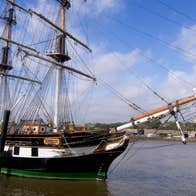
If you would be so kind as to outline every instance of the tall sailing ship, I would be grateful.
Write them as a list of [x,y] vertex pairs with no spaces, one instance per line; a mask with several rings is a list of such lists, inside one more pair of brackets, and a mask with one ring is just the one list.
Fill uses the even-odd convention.
[[[5,27],[3,32],[3,36],[0,36],[0,46],[2,49],[0,55],[0,84],[1,88],[0,97],[0,119],[2,124],[4,110],[11,110],[11,115],[7,130],[7,135],[5,143],[3,146],[3,156],[0,157],[0,170],[3,174],[30,177],[56,179],[106,179],[108,170],[113,160],[125,151],[129,143],[129,139],[124,130],[150,120],[163,118],[168,115],[173,115],[176,121],[177,128],[180,132],[183,143],[187,143],[177,118],[177,114],[180,106],[196,100],[196,95],[176,101],[170,104],[134,117],[127,123],[116,128],[116,132],[112,134],[109,133],[101,135],[88,132],[86,125],[80,126],[75,125],[71,113],[69,91],[69,76],[76,75],[96,82],[95,76],[84,72],[68,65],[71,59],[67,50],[67,45],[68,39],[73,41],[87,50],[92,51],[88,46],[67,31],[65,23],[66,13],[71,6],[70,0],[54,0],[59,9],[59,13],[56,22],[54,22],[36,10],[32,9],[27,9],[17,3],[13,0],[3,0],[7,5],[5,10],[0,16],[0,20],[4,21]],[[29,16],[34,16],[39,20],[46,24],[54,30],[52,40],[49,33],[49,45],[46,53],[41,53],[46,50],[44,48],[40,51],[33,47],[34,43],[29,45],[23,43],[24,38],[19,34],[20,41],[14,39],[12,35],[13,25],[19,25],[16,31],[24,31],[23,26],[16,22],[16,12],[19,10]],[[75,142],[83,145],[94,144],[89,148],[77,148],[73,145]],[[33,37],[29,32],[25,32],[25,36]],[[5,130],[2,130],[2,138]],[[31,29],[33,34],[35,29]]]
[[[69,112],[70,110],[67,84],[70,73],[79,75],[95,82],[96,78],[92,75],[83,72],[77,69],[67,65],[71,58],[68,53],[66,47],[68,38],[89,51],[92,51],[89,47],[71,34],[66,30],[65,21],[66,13],[71,6],[70,0],[55,0],[59,12],[59,16],[56,23],[50,20],[42,14],[32,9],[26,9],[12,0],[6,0],[7,7],[1,17],[5,24],[4,36],[0,37],[2,49],[1,53],[0,72],[1,96],[1,121],[4,110],[11,110],[11,118],[8,127],[6,140],[4,150],[4,155],[1,164],[1,173],[20,176],[59,179],[106,179],[108,168],[114,159],[124,152],[128,144],[129,139],[124,133],[116,135],[110,135],[107,137],[99,137],[90,133],[91,141],[96,145],[86,151],[81,150],[77,151],[70,147],[70,143],[74,141],[74,137],[68,137],[69,133],[79,130],[79,136],[88,143],[85,139],[90,134],[85,135],[86,126],[76,126],[73,121]],[[55,29],[55,37],[53,41],[54,49],[50,48],[45,54],[42,54],[34,48],[26,45],[14,39],[12,35],[13,25],[19,25],[18,30],[24,30],[16,20],[16,13],[18,9],[28,15],[33,16]],[[36,66],[31,64],[27,66],[23,65],[29,62],[25,58],[29,58],[38,64],[45,66],[44,72],[40,74],[39,69],[30,66]],[[20,71],[16,60],[20,58],[23,70]],[[47,101],[53,96],[52,104],[47,106]],[[17,55],[13,58],[13,50],[16,50]],[[52,90],[47,94],[49,84]],[[27,73],[34,77],[27,76],[23,73]],[[54,79],[49,78],[53,73]],[[14,81],[17,85],[12,85]],[[31,72],[27,70],[32,68]],[[48,115],[51,111],[52,115]],[[21,41],[24,38],[20,37]]]

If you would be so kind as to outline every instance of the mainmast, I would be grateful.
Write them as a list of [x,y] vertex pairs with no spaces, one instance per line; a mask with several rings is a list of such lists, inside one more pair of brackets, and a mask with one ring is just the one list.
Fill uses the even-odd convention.
[[[63,106],[60,106],[60,101],[62,93],[62,85],[63,69],[62,67],[58,67],[56,70],[56,79],[55,88],[54,107],[54,130],[52,131],[57,132],[59,128],[59,124],[60,108]],[[48,53],[47,55],[51,57],[60,63],[63,63],[70,60],[71,59],[69,56],[67,51],[66,50],[66,35],[62,33],[60,33],[56,38],[56,51],[52,53]],[[64,31],[66,30],[66,25],[65,21],[66,11],[67,10],[69,9],[71,5],[69,0],[58,0],[59,4],[60,2],[61,20],[61,30]]]
[[[3,105],[4,109],[8,109],[9,105],[9,91],[7,81],[7,75],[6,75],[12,68],[12,64],[10,58],[10,43],[12,32],[12,27],[15,23],[16,25],[16,20],[14,12],[14,7],[12,4],[9,9],[3,18],[6,22],[6,31],[5,40],[6,38],[5,44],[2,48],[2,56],[0,62],[0,72],[4,74],[1,74],[0,76],[1,94],[1,104]],[[11,1],[14,5],[14,0],[12,0]]]
[[[8,92],[7,94],[1,91],[0,92],[1,93],[0,98],[4,108],[6,108],[5,103],[9,103],[9,93],[8,85],[3,85],[6,84],[7,78],[13,78],[41,84],[41,81],[36,80],[11,74],[9,72],[12,68],[10,59],[9,52],[10,45],[15,45],[18,49],[18,54],[20,53],[26,58],[31,57],[39,59],[53,65],[55,69],[55,75],[54,106],[54,116],[53,120],[54,124],[54,132],[58,132],[59,128],[60,117],[63,111],[61,103],[62,103],[62,99],[63,77],[63,70],[67,70],[71,73],[78,74],[91,80],[96,81],[95,77],[84,72],[69,66],[64,63],[71,59],[68,54],[66,44],[68,38],[84,48],[90,52],[92,50],[84,43],[70,33],[66,31],[66,12],[71,6],[70,0],[57,0],[60,6],[60,12],[61,16],[59,21],[60,25],[56,24],[51,21],[46,17],[40,13],[34,10],[25,8],[20,5],[16,4],[14,0],[5,0],[10,4],[9,15],[8,12],[4,18],[6,21],[6,36],[2,37],[0,35],[0,40],[4,41],[5,45],[2,49],[2,59],[0,59],[0,80],[2,88],[3,90],[5,86],[5,92]],[[51,60],[44,55],[40,54],[40,52],[34,48],[30,47],[11,39],[12,25],[16,23],[15,18],[14,12],[15,12],[14,8],[19,9],[23,11],[27,14],[31,16],[33,15],[37,17],[42,20],[49,25],[58,32],[55,41],[55,51],[48,52],[46,55],[52,58]],[[5,94],[7,96],[1,96]]]

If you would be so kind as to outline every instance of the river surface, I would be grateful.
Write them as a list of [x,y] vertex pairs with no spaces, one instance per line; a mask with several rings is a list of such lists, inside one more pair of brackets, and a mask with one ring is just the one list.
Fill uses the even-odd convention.
[[191,143],[184,145],[178,142],[148,142],[144,141],[134,144],[130,143],[127,151],[113,162],[110,168],[107,181],[106,182],[98,181],[75,181],[53,180],[41,180],[17,177],[8,177],[0,174],[0,196],[58,196],[62,195],[69,196],[112,196],[141,196],[139,195],[152,196],[196,196],[196,143]]

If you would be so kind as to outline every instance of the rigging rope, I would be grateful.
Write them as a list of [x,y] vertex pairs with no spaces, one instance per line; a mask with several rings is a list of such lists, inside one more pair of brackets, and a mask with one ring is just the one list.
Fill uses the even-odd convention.
[[110,91],[111,89],[113,93],[118,97],[125,103],[130,107],[137,111],[142,113],[145,112],[146,112],[146,111],[136,104],[132,102],[130,102],[130,100],[123,96],[120,92],[113,88],[110,84],[103,80],[104,79],[99,78],[100,81],[107,87],[109,87]]
[[116,19],[112,17],[105,14],[104,15],[105,17],[110,19],[110,20],[118,23],[122,25],[122,26],[126,26],[131,30],[148,38],[158,41],[158,42],[163,44],[164,45],[168,48],[180,53],[181,54],[185,54],[192,57],[196,57],[196,55],[193,53],[189,51],[184,49],[184,48],[177,46],[171,45],[170,42],[164,40],[149,33],[140,29],[139,29],[136,27],[130,24],[124,22],[118,19]]
[[168,4],[164,1],[160,0],[155,0],[164,6],[177,13],[180,15],[181,15],[190,20],[194,22],[196,22],[196,19],[189,15],[176,8],[175,8],[172,6]]
[[164,103],[169,104],[169,102],[162,96],[151,87],[143,80],[133,71],[134,70],[130,68],[123,64],[117,56],[118,55],[112,54],[113,55],[118,59],[122,66],[123,66],[132,74],[147,88],[149,90],[156,96],[162,100],[160,101],[166,102]]
[[[158,65],[164,70],[168,73],[170,73],[171,76],[174,80],[179,81],[183,84],[181,85],[186,85],[186,87],[190,88],[192,90],[195,86],[195,85],[188,81],[181,78],[180,78],[175,74],[167,67],[162,63],[151,57],[146,55],[145,53],[140,50],[139,49],[139,54],[146,59],[148,59],[150,63],[151,62],[156,63]],[[116,38],[121,43],[124,45],[126,45],[129,49],[131,46],[134,50],[134,47],[130,45],[127,41],[125,41],[117,35],[114,31],[110,31],[110,33],[109,34],[114,36],[116,41]],[[106,34],[106,31],[103,31],[104,28],[102,24],[96,21],[97,25],[97,29],[103,34]],[[99,27],[101,26],[102,28],[100,29]]]
[[94,73],[92,71],[85,62],[77,51],[74,47],[72,43],[70,43],[72,42],[68,40],[69,43],[71,47],[79,59],[83,64],[92,76],[95,77]]
[[149,13],[150,13],[155,16],[157,16],[163,19],[164,20],[179,26],[184,28],[193,32],[196,33],[196,30],[195,29],[188,26],[172,19],[166,16],[160,14],[160,13],[153,10],[144,6],[142,6],[144,5],[140,3],[135,1],[136,2],[131,2],[131,3],[139,8],[143,9],[144,10]]

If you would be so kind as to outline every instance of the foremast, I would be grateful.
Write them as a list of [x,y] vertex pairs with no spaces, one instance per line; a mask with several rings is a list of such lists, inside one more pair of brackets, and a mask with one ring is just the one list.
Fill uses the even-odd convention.
[[[18,56],[20,53],[24,60],[24,58],[32,57],[46,62],[53,66],[55,70],[55,84],[54,101],[53,103],[54,107],[53,112],[54,110],[54,115],[53,122],[54,132],[57,132],[59,128],[59,116],[61,115],[59,109],[61,109],[60,103],[60,99],[62,92],[61,86],[62,88],[62,80],[63,70],[67,70],[71,73],[77,74],[87,78],[93,81],[96,81],[96,78],[92,75],[90,75],[72,67],[70,67],[64,63],[70,60],[70,58],[66,49],[66,41],[68,37],[70,39],[81,46],[90,52],[92,51],[87,45],[78,39],[68,32],[66,30],[65,20],[66,12],[70,7],[70,0],[56,0],[60,4],[61,16],[60,21],[62,25],[58,25],[54,23],[46,17],[40,13],[34,10],[25,8],[20,5],[15,3],[14,0],[6,0],[10,5],[10,7],[21,10],[27,14],[32,17],[33,15],[37,17],[42,20],[57,31],[59,33],[56,37],[56,50],[48,53],[44,55],[34,48],[28,46],[11,39],[11,29],[12,24],[15,20],[14,14],[11,18],[11,11],[8,19],[12,18],[12,23],[6,23],[11,26],[6,28],[10,30],[9,34],[8,32],[6,37],[0,37],[0,41],[1,40],[9,45],[14,45],[18,47]],[[0,60],[0,76],[4,78],[13,78],[35,83],[42,85],[42,81],[35,80],[30,78],[26,78],[26,77],[9,74],[8,71],[12,69],[12,65],[8,63],[1,63],[1,58]],[[10,62],[3,59],[8,59],[8,55],[4,55],[2,59],[2,62]],[[49,55],[52,59],[47,58]],[[10,51],[7,48],[6,52]],[[6,103],[3,100],[2,104]],[[2,95],[0,98],[2,99]]]
[[[15,23],[16,25],[16,20],[14,12],[15,12],[14,7],[12,4],[9,9],[7,11],[3,18],[6,22],[6,29],[5,40],[6,40],[4,45],[2,48],[2,56],[0,62],[0,76],[1,94],[1,106],[3,109],[4,110],[9,108],[10,102],[9,91],[7,77],[8,72],[13,68],[12,65],[12,63],[10,59],[10,42],[12,34],[12,27]],[[12,3],[14,3],[14,0],[11,0]]]

